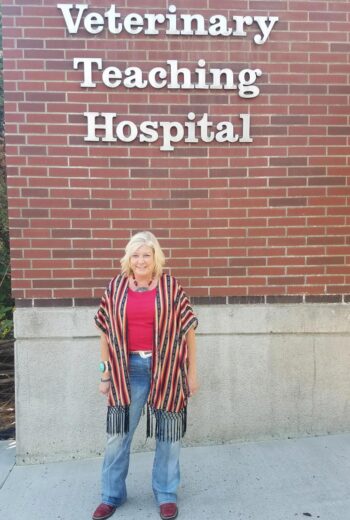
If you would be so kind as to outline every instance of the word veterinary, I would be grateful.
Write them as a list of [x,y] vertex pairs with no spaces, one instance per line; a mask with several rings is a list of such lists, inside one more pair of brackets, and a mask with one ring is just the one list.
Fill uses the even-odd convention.
[[[80,84],[81,87],[90,88],[96,88],[96,83],[92,77],[93,69],[103,70],[101,77],[103,84],[110,88],[115,88],[122,85],[127,88],[135,88],[142,89],[148,86],[158,89],[165,87],[169,89],[215,89],[236,90],[238,87],[238,95],[243,98],[252,98],[257,97],[260,91],[258,87],[254,85],[256,79],[262,75],[261,69],[242,69],[237,75],[238,81],[235,81],[234,72],[228,68],[221,69],[215,68],[205,69],[206,63],[204,59],[197,60],[198,67],[194,71],[194,79],[190,69],[185,67],[179,69],[177,60],[167,60],[169,71],[163,67],[156,67],[151,69],[147,74],[147,79],[143,79],[143,70],[139,67],[129,67],[124,70],[124,73],[118,68],[114,66],[103,68],[103,63],[101,58],[74,58],[73,63],[74,69],[78,69],[81,63],[83,66],[83,80]],[[212,82],[207,82],[208,73]]]
[[[61,10],[69,33],[76,34],[80,28],[83,18],[83,25],[86,31],[91,34],[101,33],[105,28],[106,23],[109,32],[114,35],[120,34],[123,30],[127,33],[134,35],[142,33],[146,35],[158,35],[165,25],[165,34],[173,36],[188,36],[241,37],[247,36],[246,27],[254,25],[260,32],[254,35],[254,42],[259,45],[265,44],[278,18],[273,16],[232,16],[229,20],[226,16],[218,14],[213,15],[207,20],[201,14],[184,14],[178,15],[176,5],[169,5],[166,14],[146,13],[142,15],[135,13],[131,13],[122,18],[120,13],[116,11],[116,5],[112,4],[110,8],[103,15],[98,12],[90,12],[87,4],[57,4],[57,8]],[[73,15],[73,10],[77,11]]]
[[[242,120],[242,129],[241,136],[236,132],[233,124],[229,121],[219,122],[215,126],[213,122],[208,120],[208,114],[205,112],[200,120],[195,121],[196,115],[192,112],[188,113],[187,117],[188,121],[183,124],[179,122],[167,122],[145,121],[141,122],[139,128],[134,122],[124,120],[114,125],[117,114],[113,113],[86,112],[84,115],[87,119],[88,133],[84,140],[88,142],[96,142],[102,139],[103,142],[115,142],[119,141],[128,143],[133,141],[138,138],[140,142],[151,143],[156,142],[159,138],[159,134],[158,129],[162,130],[162,144],[159,150],[166,151],[170,151],[174,150],[173,143],[177,143],[183,139],[187,143],[198,143],[199,140],[208,143],[215,141],[221,143],[225,142],[234,143],[249,143],[253,141],[250,135],[250,114],[240,114],[239,118]],[[104,135],[102,138],[96,135],[97,130],[101,131]],[[200,133],[200,139],[196,135],[196,128]],[[103,123],[97,123],[98,118],[103,119]]]

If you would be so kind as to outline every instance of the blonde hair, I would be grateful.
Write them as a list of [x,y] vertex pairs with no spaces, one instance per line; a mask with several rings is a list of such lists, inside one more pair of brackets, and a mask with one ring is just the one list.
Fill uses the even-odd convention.
[[162,273],[165,262],[165,257],[163,252],[156,237],[150,231],[145,231],[134,234],[128,243],[125,248],[125,254],[121,260],[120,259],[122,273],[128,276],[132,274],[130,263],[130,258],[135,252],[138,248],[145,245],[153,249],[154,257],[154,274],[159,277]]

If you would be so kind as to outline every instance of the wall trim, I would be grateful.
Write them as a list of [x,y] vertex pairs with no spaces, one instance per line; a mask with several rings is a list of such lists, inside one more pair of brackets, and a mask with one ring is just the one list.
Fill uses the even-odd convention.
[[[191,302],[195,305],[255,305],[278,304],[331,303],[340,303],[345,304],[350,303],[350,294],[342,294],[338,295],[276,295],[254,296],[197,297],[191,297]],[[101,298],[76,298],[54,299],[37,299],[15,299],[15,305],[17,308],[38,307],[71,307],[94,306],[99,304]]]

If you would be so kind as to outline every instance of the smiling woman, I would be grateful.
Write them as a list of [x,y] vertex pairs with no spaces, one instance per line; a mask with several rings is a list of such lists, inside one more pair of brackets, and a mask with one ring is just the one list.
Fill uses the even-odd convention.
[[138,233],[130,240],[126,247],[125,254],[121,261],[121,266],[122,270],[129,278],[130,282],[135,286],[155,285],[162,272],[165,261],[164,255],[157,241],[151,237],[155,236],[150,233]]
[[156,437],[156,449],[152,477],[153,492],[160,509],[160,518],[170,520],[177,516],[177,490],[180,480],[179,460],[180,442],[186,431],[188,399],[198,390],[196,363],[196,347],[194,330],[197,326],[197,319],[194,314],[187,295],[174,277],[163,273],[165,258],[156,236],[149,232],[140,232],[133,236],[127,245],[121,263],[122,273],[111,280],[106,290],[95,318],[95,322],[101,332],[101,370],[103,374],[100,384],[100,392],[108,397],[107,426],[108,439],[102,471],[102,501],[93,514],[93,520],[105,520],[127,499],[126,480],[129,465],[130,445],[143,408],[147,406],[147,437]]
[[[148,287],[152,284],[153,280],[154,263],[153,254],[153,249],[145,245],[138,248],[136,252],[132,254],[130,261],[130,266],[133,273],[133,281],[136,291],[147,290],[147,287],[143,287],[140,285],[142,280]],[[138,277],[138,281],[136,280],[136,276]]]

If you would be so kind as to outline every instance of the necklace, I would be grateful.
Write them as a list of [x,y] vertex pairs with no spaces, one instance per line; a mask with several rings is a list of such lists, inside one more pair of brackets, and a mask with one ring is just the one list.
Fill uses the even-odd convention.
[[138,284],[137,279],[136,281],[135,277],[133,273],[133,282],[136,288],[136,292],[143,292],[148,291],[148,289],[152,283],[153,281],[153,277],[150,281],[147,286],[148,287],[143,286],[139,287]]

